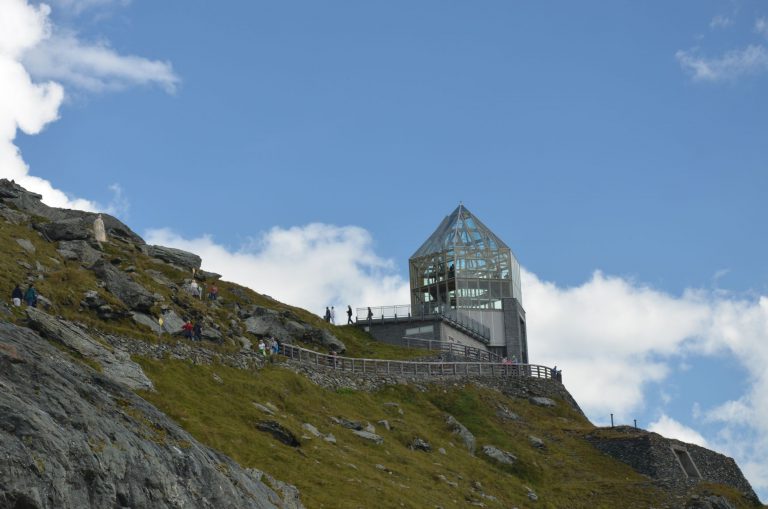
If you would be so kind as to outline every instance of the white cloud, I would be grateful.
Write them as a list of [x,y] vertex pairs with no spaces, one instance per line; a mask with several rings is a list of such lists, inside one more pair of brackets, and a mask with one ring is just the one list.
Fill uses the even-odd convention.
[[710,22],[710,28],[726,28],[731,26],[734,24],[734,20],[730,17],[725,15],[715,15]]
[[119,90],[138,85],[159,85],[170,93],[174,92],[179,82],[179,78],[174,72],[170,63],[129,55],[121,55],[111,48],[107,42],[85,43],[79,40],[73,32],[58,32],[26,52],[23,60],[26,67],[36,79],[53,79],[88,91],[97,92]]
[[[64,86],[50,79],[62,80],[92,90],[114,89],[136,84],[158,83],[170,91],[178,81],[168,64],[142,59],[138,57],[118,55],[105,44],[84,45],[72,35],[51,37],[56,31],[50,20],[50,9],[47,5],[33,6],[26,0],[1,0],[0,5],[0,177],[11,179],[31,191],[41,194],[45,203],[56,207],[126,213],[127,203],[119,188],[111,188],[116,198],[106,208],[93,201],[71,196],[53,186],[50,181],[32,175],[14,142],[18,130],[30,135],[38,134],[50,123],[58,119],[60,108],[64,99]],[[31,60],[36,72],[33,79],[27,66]]]
[[697,50],[678,50],[675,55],[683,70],[689,73],[695,81],[708,81],[713,82],[734,80],[746,76],[768,71],[768,49],[761,45],[750,45],[743,49],[729,51],[718,57],[710,58],[699,56]]
[[755,31],[759,34],[764,35],[762,36],[768,37],[768,18],[758,18],[755,23]]
[[671,438],[705,447],[709,447],[708,443],[700,433],[693,429],[684,425],[670,417],[666,415],[662,415],[658,420],[650,424],[648,428],[649,430],[660,434],[668,438]]
[[[347,305],[358,307],[380,304],[406,304],[409,300],[408,284],[397,272],[393,262],[381,258],[374,253],[372,239],[366,230],[353,226],[336,226],[324,224],[311,224],[287,229],[275,227],[246,245],[232,251],[217,243],[208,235],[192,239],[185,239],[167,229],[151,230],[145,235],[148,242],[192,251],[200,255],[205,269],[220,273],[227,279],[246,285],[255,290],[287,303],[321,314],[326,306],[333,305],[339,310],[345,310]],[[337,321],[346,316],[338,310]]]

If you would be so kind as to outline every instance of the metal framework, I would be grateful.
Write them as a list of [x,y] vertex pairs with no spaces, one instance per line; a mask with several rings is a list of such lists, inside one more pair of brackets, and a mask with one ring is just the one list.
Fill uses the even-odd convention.
[[414,314],[444,313],[449,309],[502,310],[502,298],[514,297],[522,304],[520,277],[520,266],[511,249],[465,207],[461,203],[450,215],[445,218],[434,232],[409,260],[411,299]]

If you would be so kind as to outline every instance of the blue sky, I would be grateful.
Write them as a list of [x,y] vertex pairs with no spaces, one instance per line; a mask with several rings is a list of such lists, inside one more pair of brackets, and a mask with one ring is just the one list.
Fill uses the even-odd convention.
[[[768,498],[768,415],[759,406],[768,396],[768,378],[755,362],[768,361],[768,245],[765,222],[768,194],[768,7],[764,1],[598,2],[252,2],[52,0],[50,13],[37,11],[50,30],[19,50],[0,37],[0,55],[22,66],[38,84],[50,82],[45,108],[30,98],[28,112],[0,125],[0,171],[6,176],[36,176],[65,193],[51,202],[111,210],[151,240],[198,250],[206,265],[256,289],[320,312],[327,303],[360,305],[399,303],[407,276],[407,258],[461,200],[515,250],[527,273],[523,292],[534,356],[564,368],[567,383],[595,422],[605,423],[611,410],[621,419],[700,441],[735,456],[763,497]],[[609,364],[617,369],[597,381],[617,389],[607,401],[588,381],[590,369]],[[18,146],[28,170],[12,154],[4,160],[2,143]],[[29,8],[25,0],[7,0],[8,7]]]

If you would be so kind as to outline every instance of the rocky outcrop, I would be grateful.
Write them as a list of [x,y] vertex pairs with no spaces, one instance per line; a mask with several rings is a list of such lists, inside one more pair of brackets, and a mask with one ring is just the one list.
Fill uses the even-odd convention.
[[85,240],[93,237],[93,225],[84,218],[73,217],[56,221],[44,222],[33,224],[34,228],[42,233],[44,237],[51,241],[68,241]]
[[137,283],[132,280],[129,275],[123,272],[104,260],[101,260],[93,265],[92,269],[95,273],[104,283],[108,291],[114,295],[132,310],[146,312],[154,305],[155,301],[154,295]]
[[[90,227],[90,235],[93,239],[92,229],[93,223],[99,214],[91,212],[50,207],[41,202],[43,196],[28,191],[14,182],[6,179],[0,179],[0,202],[7,213],[3,217],[9,216],[17,224],[28,221],[28,215],[37,216],[53,222],[74,219],[81,220],[84,225]],[[102,213],[101,216],[105,226],[105,230],[108,235],[114,238],[140,245],[144,245],[144,240],[123,223],[112,216]],[[8,209],[9,205],[17,210]]]
[[146,254],[149,256],[188,270],[194,269],[196,270],[200,268],[202,262],[201,257],[195,254],[179,249],[156,245],[149,245],[145,247]]
[[[206,508],[275,508],[281,505],[278,495],[260,481],[261,477],[242,468],[230,458],[202,445],[155,408],[123,386],[112,382],[109,378],[72,361],[33,331],[5,323],[0,323],[0,383],[4,389],[0,393],[0,507],[38,509],[99,507]],[[16,352],[14,357],[6,353],[11,349]]]
[[334,351],[338,353],[344,353],[346,349],[344,343],[326,329],[315,328],[293,319],[290,314],[286,315],[266,308],[254,307],[255,309],[241,314],[245,317],[244,324],[247,332],[263,337],[267,336],[277,339],[283,343],[289,343],[296,339],[317,345],[327,351]]
[[153,384],[146,376],[139,365],[132,361],[128,353],[118,349],[109,349],[95,340],[81,328],[74,324],[51,316],[35,308],[27,308],[26,312],[31,326],[43,336],[49,339],[60,343],[87,359],[97,362],[101,367],[103,374],[114,382],[121,383],[132,389],[154,390]]
[[95,249],[87,242],[83,240],[71,240],[69,241],[61,241],[59,244],[58,253],[66,259],[80,262],[85,266],[91,266],[102,257],[101,252]]

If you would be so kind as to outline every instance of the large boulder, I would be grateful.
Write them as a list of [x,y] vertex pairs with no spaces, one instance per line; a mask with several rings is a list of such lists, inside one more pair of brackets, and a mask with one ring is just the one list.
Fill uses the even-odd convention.
[[305,332],[301,338],[304,342],[315,344],[326,350],[336,352],[341,354],[345,352],[346,348],[345,344],[329,331],[325,329],[315,328],[311,328]]
[[153,294],[134,281],[125,273],[102,259],[93,265],[92,269],[95,273],[105,284],[107,290],[128,306],[131,310],[144,312],[148,311],[155,304],[155,298]]
[[91,266],[102,257],[102,253],[96,249],[95,249],[87,242],[83,240],[71,240],[67,241],[61,241],[59,244],[58,252],[64,259],[79,261],[85,266]]
[[200,268],[202,260],[198,255],[179,249],[156,245],[148,245],[146,248],[146,255],[163,261],[179,267],[191,270],[192,269],[196,270]]
[[86,240],[93,237],[93,224],[81,218],[74,217],[56,221],[44,222],[34,224],[34,228],[39,231],[50,241],[61,241]]
[[139,365],[131,360],[129,354],[121,350],[109,350],[90,336],[80,327],[70,322],[53,317],[42,311],[31,307],[26,310],[28,319],[32,328],[48,339],[59,342],[87,359],[95,360],[101,367],[103,374],[116,382],[121,383],[132,389],[154,390],[153,384],[146,376]]
[[162,330],[167,333],[172,335],[180,333],[184,324],[184,320],[180,317],[172,310],[166,310],[161,316],[163,321],[162,326]]
[[172,509],[180,507],[270,509],[283,506],[277,494],[230,458],[200,443],[160,411],[125,387],[67,357],[31,330],[0,322],[0,337],[7,348],[0,348],[0,455],[0,508],[55,508],[120,507]]

